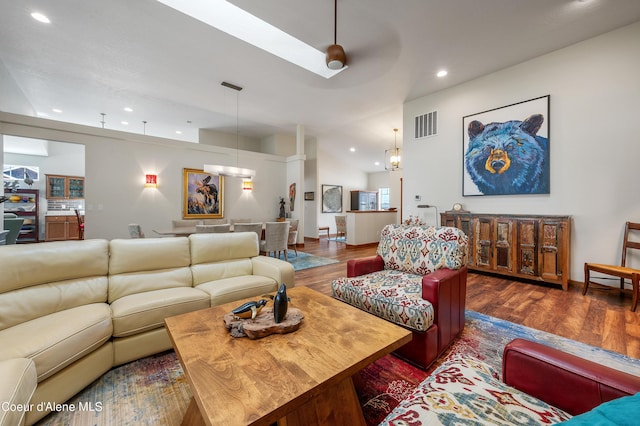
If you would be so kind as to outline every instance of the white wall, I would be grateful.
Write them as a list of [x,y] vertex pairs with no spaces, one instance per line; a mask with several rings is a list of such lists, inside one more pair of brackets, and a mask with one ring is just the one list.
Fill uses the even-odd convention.
[[[350,190],[363,190],[367,188],[368,181],[368,177],[366,173],[351,166],[345,159],[335,156],[331,153],[323,149],[321,141],[318,141],[318,186],[316,192],[316,201],[318,219],[317,223],[318,227],[329,226],[332,234],[336,232],[335,215],[344,215],[350,208]],[[341,213],[322,213],[322,184],[329,185],[341,185],[343,192],[343,208]]]
[[[411,132],[404,132],[404,216],[418,213],[417,203],[436,205],[440,211],[447,210],[456,202],[461,202],[468,211],[481,213],[548,214],[573,215],[570,280],[583,281],[583,262],[618,263],[624,223],[628,220],[640,222],[640,194],[638,190],[638,159],[640,155],[640,139],[637,128],[640,114],[640,22],[441,92],[405,103],[404,108],[404,129],[413,129],[413,116],[434,110],[439,112],[439,136],[413,141]],[[550,94],[550,143],[551,189],[550,195],[462,197],[462,116],[542,96]],[[413,202],[414,194],[423,196],[420,203]]]
[[[55,140],[81,144],[85,146],[86,160],[86,238],[128,238],[127,224],[138,222],[149,237],[155,236],[151,229],[170,228],[172,219],[182,218],[183,168],[201,169],[205,163],[214,164],[235,165],[237,150],[225,148],[164,139],[5,113],[0,113],[0,134]],[[284,195],[283,190],[286,186],[286,159],[278,156],[243,151],[241,155],[243,167],[253,168],[257,171],[252,192],[242,191],[240,178],[226,178],[224,188],[224,218],[249,217],[257,221],[273,220],[278,214],[278,197]],[[158,173],[158,189],[144,188],[144,173]]]

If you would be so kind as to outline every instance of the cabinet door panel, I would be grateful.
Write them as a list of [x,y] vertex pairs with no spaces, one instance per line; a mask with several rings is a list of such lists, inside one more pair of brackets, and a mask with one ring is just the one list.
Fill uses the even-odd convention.
[[540,234],[541,248],[541,275],[543,279],[561,280],[563,274],[562,265],[559,258],[561,254],[560,248],[562,237],[562,226],[560,222],[544,221],[542,224],[542,229]]
[[476,222],[476,254],[475,265],[480,267],[491,268],[492,266],[492,251],[493,231],[492,220],[484,218],[478,218]]
[[63,221],[46,221],[46,235],[45,237],[46,241],[61,241],[67,239],[67,223]]
[[64,177],[52,176],[47,176],[47,198],[66,198],[66,183]]
[[511,219],[496,219],[496,269],[511,272],[512,270],[512,232],[513,228]]
[[475,259],[474,244],[473,219],[469,217],[459,217],[459,223],[457,227],[461,230],[468,236],[469,242],[469,250],[468,257],[469,255],[468,264],[473,266]]
[[538,249],[537,245],[538,237],[538,220],[518,220],[518,244],[517,271],[522,274],[537,276],[538,274]]
[[84,178],[68,178],[68,197],[78,199],[84,198]]

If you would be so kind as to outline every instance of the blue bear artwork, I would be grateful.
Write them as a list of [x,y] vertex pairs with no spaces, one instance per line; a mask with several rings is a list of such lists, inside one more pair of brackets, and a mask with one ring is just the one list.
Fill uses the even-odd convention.
[[537,135],[544,121],[544,116],[540,114],[532,114],[523,121],[515,120],[503,122],[493,122],[485,124],[477,120],[471,121],[466,130],[469,137],[468,147],[465,154],[465,170],[482,195],[531,194],[546,194],[550,192],[549,163],[549,142],[547,138]]

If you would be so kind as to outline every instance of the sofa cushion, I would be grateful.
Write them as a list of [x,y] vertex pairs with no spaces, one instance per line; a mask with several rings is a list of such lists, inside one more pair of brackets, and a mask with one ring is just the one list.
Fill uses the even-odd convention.
[[381,425],[442,425],[446,426],[454,424],[493,425],[534,425],[559,423],[572,417],[567,413],[506,385],[497,379],[498,373],[492,370],[487,364],[472,358],[455,357],[440,366],[427,378],[385,418]]
[[0,376],[3,380],[0,384],[0,426],[8,426],[21,425],[25,416],[26,412],[31,411],[32,407],[29,404],[37,385],[37,378],[35,366],[32,360],[24,358],[17,358],[0,361]]
[[257,234],[253,233],[204,233],[202,234],[193,234],[189,236],[191,255],[191,264],[193,265],[226,261],[238,259],[245,259],[253,257],[259,254]]
[[0,331],[0,360],[12,358],[31,358],[35,363],[39,382],[50,376],[99,347],[110,339],[113,330],[110,306],[104,303],[94,303],[73,308],[40,317],[4,330]]
[[108,280],[106,276],[78,278],[31,286],[0,294],[0,330],[56,312],[92,303],[107,303]]
[[385,269],[391,269],[419,275],[425,275],[441,268],[459,269],[467,263],[468,237],[458,228],[448,227],[412,226],[394,224],[385,226],[381,232],[380,241],[376,253],[382,257]]
[[253,271],[253,265],[251,259],[247,258],[241,259],[192,265],[191,268],[193,279],[193,285],[196,286],[206,282],[239,276],[252,275]]
[[385,270],[351,278],[340,278],[331,282],[332,296],[372,314],[397,324],[419,331],[426,331],[434,323],[434,309],[430,302],[422,298],[422,276],[410,274],[395,270]]
[[190,267],[182,267],[163,270],[156,270],[126,273],[115,275],[109,275],[108,302],[112,303],[123,297],[134,294],[143,293],[156,290],[182,287],[187,288],[192,287],[192,275]]
[[204,291],[210,295],[210,300],[211,306],[214,306],[233,301],[251,297],[259,297],[265,294],[277,291],[278,287],[278,283],[274,280],[267,277],[256,275],[245,275],[236,277],[217,280],[200,284],[196,288]]
[[111,304],[113,320],[113,337],[123,337],[162,327],[164,326],[164,318],[209,307],[209,295],[204,292],[193,288],[179,287],[133,294],[120,298]]
[[107,276],[109,257],[108,240],[90,240],[48,242],[44,244],[33,244],[15,245],[3,247],[0,259],[0,271],[2,271],[2,278],[0,282],[0,293],[3,293],[30,286],[60,281],[97,276]]

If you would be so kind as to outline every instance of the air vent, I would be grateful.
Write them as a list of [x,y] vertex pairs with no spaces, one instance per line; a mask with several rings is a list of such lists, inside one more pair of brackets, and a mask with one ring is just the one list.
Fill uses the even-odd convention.
[[437,135],[437,121],[438,115],[437,111],[434,111],[415,117],[415,139],[427,137]]

